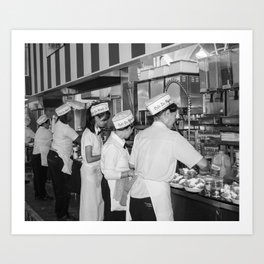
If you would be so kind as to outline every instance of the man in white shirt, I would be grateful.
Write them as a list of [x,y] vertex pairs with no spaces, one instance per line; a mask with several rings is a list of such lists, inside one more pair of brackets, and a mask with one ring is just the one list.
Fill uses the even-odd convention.
[[101,170],[108,182],[110,190],[111,202],[111,206],[110,221],[126,221],[126,205],[127,189],[130,184],[132,179],[128,177],[134,177],[134,170],[130,170],[129,165],[129,155],[128,151],[125,147],[125,139],[128,139],[133,131],[133,126],[134,118],[130,110],[128,110],[116,114],[112,119],[114,126],[116,130],[112,132],[110,136],[106,142],[103,146],[101,154]]
[[54,129],[52,145],[47,157],[48,161],[49,172],[51,176],[54,189],[55,197],[55,211],[58,221],[67,221],[76,220],[75,217],[69,215],[68,211],[70,200],[69,179],[71,175],[72,169],[72,162],[71,156],[73,152],[73,142],[80,144],[80,137],[76,131],[69,126],[72,116],[72,107],[67,103],[55,109],[56,114],[58,115],[58,119],[54,127]]
[[53,198],[47,194],[45,186],[47,178],[47,172],[48,166],[47,159],[47,155],[50,149],[51,144],[52,140],[52,134],[49,128],[50,121],[48,117],[44,114],[38,118],[37,123],[39,126],[38,130],[36,131],[32,159],[32,167],[34,175],[34,181],[35,199],[45,200]]
[[176,118],[177,105],[171,101],[170,95],[164,93],[153,98],[146,102],[146,106],[150,114],[154,116],[154,123],[148,128],[136,135],[133,146],[130,161],[131,166],[135,166],[135,172],[138,177],[132,188],[130,193],[131,197],[129,210],[133,221],[173,221],[173,214],[171,202],[170,189],[169,181],[173,178],[176,170],[177,160],[179,160],[190,168],[197,164],[202,169],[207,168],[207,161],[202,157],[200,153],[196,151],[188,141],[177,132],[171,130]]

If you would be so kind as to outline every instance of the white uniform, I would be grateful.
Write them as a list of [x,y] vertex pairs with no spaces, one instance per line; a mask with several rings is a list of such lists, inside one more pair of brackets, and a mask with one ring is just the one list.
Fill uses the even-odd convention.
[[136,198],[140,198],[151,197],[154,210],[158,221],[173,221],[173,214],[171,202],[170,189],[169,181],[173,178],[178,160],[191,168],[201,160],[202,158],[201,154],[195,150],[189,142],[177,132],[175,132],[169,129],[161,122],[158,121],[153,123],[153,125],[139,133],[135,138],[130,159],[130,163],[134,165],[138,178],[131,190],[131,197]]
[[64,164],[62,171],[63,172],[67,174],[71,174],[72,170],[72,163],[73,163],[70,157],[73,151],[73,147],[72,144],[75,139],[79,136],[77,132],[67,124],[62,123],[59,119],[55,124],[54,129],[52,147],[58,153],[59,157],[63,160]]
[[47,161],[47,155],[51,146],[52,138],[52,132],[48,129],[42,126],[40,126],[36,132],[35,136],[33,152],[33,155],[40,154],[41,154],[41,165],[44,166],[48,166]]
[[31,128],[27,127],[25,127],[25,143],[28,143],[32,140],[30,139],[34,139],[35,135],[35,134],[32,130]]
[[125,211],[127,207],[120,204],[121,199],[127,184],[128,178],[121,179],[121,173],[125,171],[129,171],[129,155],[128,150],[124,148],[125,141],[117,136],[113,131],[102,149],[101,160],[101,169],[105,177],[108,181],[109,186],[110,190],[111,202],[111,211]]
[[99,132],[97,129],[96,134],[91,132],[87,127],[83,133],[81,141],[81,154],[83,161],[81,169],[81,187],[80,204],[79,221],[102,221],[104,214],[104,202],[102,196],[101,184],[102,178],[102,174],[100,168],[100,161],[93,162],[91,163],[87,163],[85,151],[85,146],[92,146],[92,156],[100,155],[103,142],[100,135],[95,135]]

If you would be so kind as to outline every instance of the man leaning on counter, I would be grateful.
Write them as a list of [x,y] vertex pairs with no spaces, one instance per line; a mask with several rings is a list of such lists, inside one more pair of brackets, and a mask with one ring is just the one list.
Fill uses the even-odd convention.
[[130,159],[130,165],[135,168],[135,172],[138,177],[131,189],[130,196],[131,194],[129,212],[133,221],[173,221],[173,213],[171,201],[170,181],[174,176],[178,159],[190,168],[196,165],[202,170],[207,169],[208,165],[207,160],[182,136],[178,132],[170,130],[176,121],[177,105],[173,103],[169,94],[163,93],[151,99],[146,102],[146,108],[154,118],[154,123],[148,128],[138,133],[135,138]]

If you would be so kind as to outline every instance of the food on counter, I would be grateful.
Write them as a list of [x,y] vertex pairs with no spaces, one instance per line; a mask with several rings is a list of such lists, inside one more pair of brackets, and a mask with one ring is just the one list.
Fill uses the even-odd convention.
[[183,188],[183,185],[185,182],[186,181],[183,175],[178,175],[180,174],[175,173],[175,176],[170,183],[173,187],[179,188]]
[[193,179],[189,179],[185,181],[184,186],[188,188],[197,189],[203,190],[205,183],[205,181],[203,179],[199,178],[191,178]]
[[224,184],[224,186],[222,190],[221,196],[228,201],[231,201],[231,186],[227,184]]
[[231,186],[227,184],[224,184],[224,187],[222,191],[221,196],[222,197],[228,201],[231,202],[231,201],[236,204],[240,203],[239,202],[239,186],[235,181]]
[[180,170],[179,168],[180,175],[187,176],[189,177],[187,178],[191,178],[196,176],[197,174],[197,173],[194,169],[182,168]]

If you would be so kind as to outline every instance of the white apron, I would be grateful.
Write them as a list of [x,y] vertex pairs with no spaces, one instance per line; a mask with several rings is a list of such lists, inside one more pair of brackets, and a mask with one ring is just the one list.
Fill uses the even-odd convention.
[[154,211],[157,219],[157,221],[174,221],[173,214],[171,198],[171,191],[169,183],[147,180],[144,179],[144,181],[148,190],[153,206]]
[[[171,198],[171,191],[169,183],[147,180],[140,178],[137,180],[143,180],[145,184],[150,196],[157,221],[174,221],[173,214]],[[130,199],[128,199],[126,215],[126,219],[127,221],[131,221],[132,219],[129,210],[129,203]],[[129,198],[130,196],[130,192],[128,196]]]
[[103,221],[104,215],[104,202],[102,196],[101,184],[102,178],[102,174],[100,168],[100,163],[98,162],[92,166],[83,163],[81,169],[81,187],[80,202],[79,221]]

